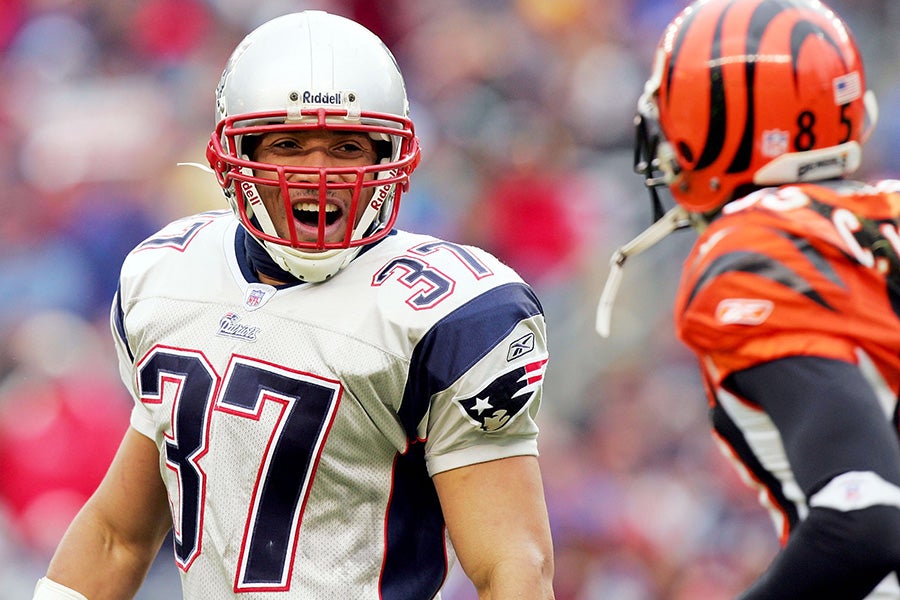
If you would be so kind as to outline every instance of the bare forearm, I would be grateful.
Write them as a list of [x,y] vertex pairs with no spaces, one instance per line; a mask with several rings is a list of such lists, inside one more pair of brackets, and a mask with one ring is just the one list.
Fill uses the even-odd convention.
[[89,503],[71,524],[52,559],[47,574],[49,578],[80,592],[92,600],[131,598],[135,595],[156,555],[162,540],[156,541],[144,540],[138,543],[130,543],[115,537],[105,525],[96,516]]
[[477,464],[437,474],[434,478],[452,542],[462,567],[477,589],[480,600],[550,600],[554,598],[552,583],[554,573],[553,552],[549,522],[537,460],[534,456],[516,456],[505,459]]
[[554,596],[552,584],[553,574],[552,561],[536,558],[530,561],[524,560],[507,561],[497,564],[487,577],[476,576],[473,580],[478,592],[479,600],[553,600]]
[[144,578],[171,524],[166,492],[158,471],[159,456],[154,442],[133,430],[129,429],[111,466],[98,489],[72,522],[50,563],[47,575],[49,579],[75,590],[93,600],[119,600],[133,597]]

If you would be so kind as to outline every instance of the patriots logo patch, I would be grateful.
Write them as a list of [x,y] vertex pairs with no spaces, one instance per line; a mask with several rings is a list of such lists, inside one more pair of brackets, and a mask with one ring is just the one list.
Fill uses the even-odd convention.
[[530,402],[543,379],[545,368],[548,361],[546,358],[512,370],[501,375],[484,387],[472,397],[455,399],[472,423],[489,432],[497,431],[513,420]]

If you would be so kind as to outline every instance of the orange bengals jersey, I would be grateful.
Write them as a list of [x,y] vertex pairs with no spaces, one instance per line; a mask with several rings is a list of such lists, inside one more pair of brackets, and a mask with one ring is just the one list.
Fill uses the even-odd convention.
[[853,182],[791,185],[760,191],[726,205],[722,214],[703,231],[685,264],[675,306],[677,336],[699,356],[708,383],[717,388],[730,373],[779,358],[798,355],[818,356],[858,363],[862,352],[872,361],[895,399],[900,386],[900,181],[888,180],[869,185]]
[[[808,511],[808,500],[797,481],[776,426],[756,404],[738,396],[725,381],[730,374],[781,358],[803,356],[835,359],[858,365],[896,432],[898,427],[898,392],[900,388],[900,190],[900,181],[884,181],[870,185],[844,181],[818,185],[806,184],[763,190],[724,206],[723,212],[702,232],[686,262],[675,306],[676,334],[697,354],[709,395],[714,439],[747,483],[757,490],[760,503],[769,510],[782,544]],[[900,598],[900,585],[886,580],[892,598]]]

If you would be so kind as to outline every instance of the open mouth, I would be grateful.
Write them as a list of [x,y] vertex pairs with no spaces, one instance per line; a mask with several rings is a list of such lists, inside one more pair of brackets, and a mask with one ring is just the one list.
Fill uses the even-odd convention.
[[[318,227],[319,219],[319,210],[320,206],[318,202],[303,202],[294,206],[292,212],[295,219],[300,223],[309,227]],[[328,203],[325,209],[325,221],[326,227],[330,226],[339,221],[344,212],[336,205]]]

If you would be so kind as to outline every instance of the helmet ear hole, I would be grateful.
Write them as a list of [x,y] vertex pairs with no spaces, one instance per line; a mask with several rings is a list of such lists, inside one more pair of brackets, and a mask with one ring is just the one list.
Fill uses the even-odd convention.
[[385,159],[389,161],[393,159],[392,155],[393,153],[393,146],[390,141],[382,140],[374,140],[374,146],[379,162]]
[[257,135],[244,135],[241,140],[241,146],[240,153],[247,156],[250,160],[254,160],[255,153],[261,142],[261,136]]

